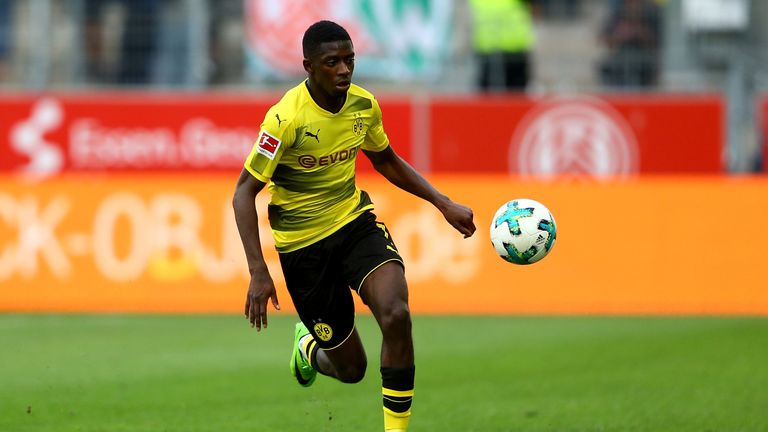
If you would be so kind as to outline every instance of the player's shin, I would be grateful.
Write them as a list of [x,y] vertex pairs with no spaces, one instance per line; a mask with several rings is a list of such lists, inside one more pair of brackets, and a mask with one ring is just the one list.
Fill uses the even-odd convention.
[[381,367],[384,420],[384,425],[385,431],[394,432],[406,431],[408,427],[411,414],[411,405],[414,392],[415,367],[405,368],[397,368]]

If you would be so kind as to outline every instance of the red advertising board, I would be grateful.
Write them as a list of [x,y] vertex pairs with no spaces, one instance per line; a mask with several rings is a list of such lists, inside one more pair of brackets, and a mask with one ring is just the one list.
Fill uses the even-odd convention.
[[[281,95],[240,96],[116,93],[105,94],[0,97],[0,171],[20,171],[40,175],[50,175],[63,172],[98,171],[140,172],[153,171],[222,171],[239,170],[258,135],[259,127],[268,108],[278,100]],[[408,101],[381,102],[386,110],[385,119],[389,136],[403,157],[409,158],[411,110]]]
[[230,169],[241,164],[251,147],[269,103],[265,101],[239,98],[145,95],[121,93],[80,96],[50,96],[3,99],[0,117],[0,143],[4,157],[0,161],[0,168],[26,170],[34,173],[47,174],[65,171],[123,170],[127,171],[146,170]]
[[[549,98],[533,99],[520,96],[424,97],[385,97],[381,101],[385,127],[396,151],[423,172],[483,172],[546,175],[583,174],[601,177],[643,173],[724,173],[722,154],[724,127],[723,101],[717,96],[632,95],[628,96]],[[0,171],[22,171],[44,175],[70,172],[223,171],[238,170],[253,144],[267,108],[278,100],[280,95],[149,94],[119,93],[0,97]],[[370,165],[361,157],[363,170],[370,170]]]
[[717,96],[655,96],[639,95],[616,97],[564,97],[536,100],[523,97],[502,97],[436,98],[431,103],[431,167],[434,171],[457,172],[489,171],[528,174],[587,174],[606,176],[640,173],[723,173],[722,149],[724,133],[723,101]]

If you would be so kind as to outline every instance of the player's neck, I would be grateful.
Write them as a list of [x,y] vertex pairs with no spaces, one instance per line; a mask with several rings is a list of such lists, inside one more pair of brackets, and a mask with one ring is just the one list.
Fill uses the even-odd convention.
[[323,91],[318,86],[314,86],[311,84],[311,80],[307,80],[305,83],[310,95],[317,105],[325,110],[335,114],[339,112],[343,107],[346,100],[346,93],[342,96],[333,96]]

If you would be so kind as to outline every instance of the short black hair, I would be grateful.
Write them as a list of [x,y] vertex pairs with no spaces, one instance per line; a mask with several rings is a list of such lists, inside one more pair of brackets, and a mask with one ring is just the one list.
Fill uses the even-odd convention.
[[308,59],[317,54],[322,43],[342,41],[351,41],[349,34],[342,26],[334,22],[326,20],[321,20],[311,25],[305,32],[302,41],[302,46],[304,58]]

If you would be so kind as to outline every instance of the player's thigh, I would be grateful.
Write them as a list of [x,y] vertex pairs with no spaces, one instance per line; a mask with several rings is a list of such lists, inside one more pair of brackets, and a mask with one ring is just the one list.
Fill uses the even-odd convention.
[[332,236],[307,247],[291,252],[279,253],[287,288],[300,319],[311,332],[319,347],[326,350],[339,347],[352,335],[354,328],[354,301],[340,266],[335,244],[335,240]]
[[376,220],[376,216],[370,211],[365,213],[350,224],[350,229],[346,234],[342,251],[342,266],[345,278],[352,289],[359,293],[364,281],[377,269],[387,263],[394,262],[403,267],[403,261],[392,238],[385,224]]
[[363,282],[360,291],[361,300],[369,307],[376,318],[380,321],[388,315],[408,313],[408,289],[403,267],[400,263],[393,261],[386,263],[379,267],[369,274]]
[[363,300],[379,319],[378,311],[387,312],[386,308],[407,304],[408,294],[404,273],[404,266],[391,235],[383,222],[377,221],[375,215],[368,213],[356,222],[356,226],[345,239],[350,246],[346,249],[343,267],[350,286],[358,292]]

